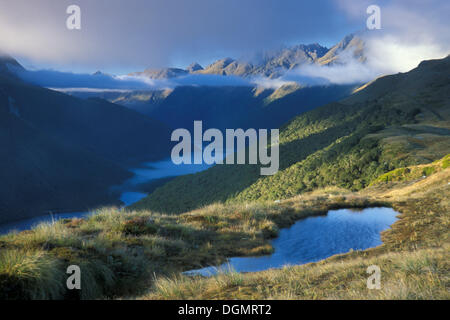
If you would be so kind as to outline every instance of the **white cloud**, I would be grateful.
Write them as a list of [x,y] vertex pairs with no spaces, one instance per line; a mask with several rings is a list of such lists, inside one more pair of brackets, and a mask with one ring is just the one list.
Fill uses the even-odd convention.
[[[414,0],[402,1],[388,1],[383,0],[377,2],[381,9],[382,29],[362,32],[358,34],[365,42],[364,56],[368,59],[363,63],[354,59],[351,52],[346,56],[341,56],[342,64],[330,66],[304,65],[287,73],[279,80],[302,82],[306,84],[328,83],[345,84],[359,82],[367,82],[379,76],[401,72],[406,72],[414,68],[423,60],[443,58],[450,54],[450,24],[447,16],[450,11],[450,2],[437,0],[421,1]],[[337,4],[342,8],[349,18],[360,22],[364,25],[367,18],[366,9],[374,1],[364,0],[358,1],[336,0]]]

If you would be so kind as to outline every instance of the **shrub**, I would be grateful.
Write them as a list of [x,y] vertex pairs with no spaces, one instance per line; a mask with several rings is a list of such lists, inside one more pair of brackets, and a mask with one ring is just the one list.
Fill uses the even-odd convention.
[[431,166],[429,167],[427,167],[423,168],[423,172],[422,170],[423,175],[428,176],[429,176],[435,172],[435,168]]
[[120,227],[120,231],[127,235],[134,235],[153,234],[157,233],[158,229],[155,225],[151,224],[151,222],[148,218],[142,217],[137,217],[130,220],[123,222]]
[[443,169],[445,169],[449,167],[450,165],[450,154],[446,156],[443,159],[442,165]]

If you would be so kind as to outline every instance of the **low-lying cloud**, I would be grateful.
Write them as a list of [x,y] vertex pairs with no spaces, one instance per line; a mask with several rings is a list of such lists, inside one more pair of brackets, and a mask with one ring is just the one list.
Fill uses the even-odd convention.
[[419,65],[419,63],[425,60],[443,58],[450,54],[450,47],[430,41],[414,42],[400,37],[399,35],[381,31],[373,32],[368,31],[357,35],[364,41],[364,60],[362,61],[354,56],[352,51],[341,54],[338,62],[330,65],[308,64],[302,65],[294,69],[287,71],[284,75],[277,79],[260,79],[259,81],[263,86],[272,87],[278,87],[286,83],[293,82],[308,85],[349,84],[366,83],[378,77],[391,74],[410,71]]
[[74,73],[49,70],[39,70],[35,71],[23,70],[15,70],[16,74],[24,81],[44,87],[57,88],[82,88],[101,89],[136,90],[149,88],[149,86],[146,82],[139,79],[134,78],[121,79],[117,77],[104,74],[78,74]]
[[50,70],[41,70],[33,71],[22,69],[12,69],[22,80],[37,85],[62,91],[76,91],[97,92],[112,91],[153,90],[173,88],[179,86],[252,86],[255,84],[247,79],[235,76],[205,75],[195,74],[169,79],[153,79],[143,76],[128,76],[130,75],[117,76],[99,73],[100,74],[80,74]]
[[[339,64],[334,64],[330,66],[321,66],[316,64],[304,65],[289,71],[280,78],[275,80],[267,79],[261,82],[268,86],[282,84],[293,81],[311,85],[324,84],[347,84],[368,82],[380,76],[402,72],[406,72],[414,68],[423,60],[443,58],[450,54],[450,25],[448,21],[448,13],[450,9],[450,2],[439,0],[422,1],[418,0],[398,1],[380,0],[376,3],[381,7],[381,30],[365,31],[358,34],[364,42],[364,62],[354,58],[351,52],[346,55],[341,55]],[[345,0],[335,0],[340,8],[346,13],[348,22],[360,22],[364,28],[367,16],[366,10],[369,5],[374,4],[372,0],[349,1]]]

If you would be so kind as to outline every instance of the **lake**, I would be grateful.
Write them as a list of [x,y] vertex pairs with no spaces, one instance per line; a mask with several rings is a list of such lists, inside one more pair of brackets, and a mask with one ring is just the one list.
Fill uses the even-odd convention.
[[[120,193],[119,199],[123,204],[123,206],[128,206],[139,201],[148,194],[140,191],[139,185],[154,181],[156,182],[165,178],[174,177],[182,175],[196,173],[208,169],[211,165],[201,164],[186,164],[176,165],[169,159],[161,161],[144,163],[141,167],[129,170],[135,175],[119,186],[113,186],[112,188]],[[14,230],[19,231],[29,230],[34,226],[40,223],[49,222],[56,220],[68,218],[81,218],[89,214],[89,212],[71,212],[69,213],[55,213],[29,218],[0,225],[0,234],[5,234]]]
[[212,266],[186,272],[184,273],[190,275],[198,274],[208,276],[232,270],[238,272],[252,272],[261,271],[273,268],[280,268],[286,265],[298,265],[322,260],[336,254],[346,253],[352,250],[363,250],[382,244],[380,233],[388,229],[397,219],[396,217],[399,213],[390,208],[377,207],[359,210],[351,209],[330,210],[326,215],[309,217],[299,221],[290,227],[281,230],[278,237],[271,242],[275,253],[266,256],[252,257],[240,257],[230,258],[227,263],[217,267]]

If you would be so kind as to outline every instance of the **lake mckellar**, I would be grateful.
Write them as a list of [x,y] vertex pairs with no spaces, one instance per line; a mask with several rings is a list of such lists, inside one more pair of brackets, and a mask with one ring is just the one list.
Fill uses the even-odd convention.
[[[199,172],[208,169],[211,165],[203,164],[186,164],[176,165],[169,159],[160,161],[144,163],[140,167],[129,170],[135,175],[121,185],[112,187],[120,194],[119,199],[125,207],[137,202],[148,195],[139,189],[139,185],[151,182],[157,182],[163,179]],[[90,212],[68,212],[66,213],[51,213],[34,217],[11,222],[0,225],[0,234],[5,234],[12,231],[21,231],[28,230],[40,223],[51,222],[61,219],[76,218],[81,218],[90,214]]]

